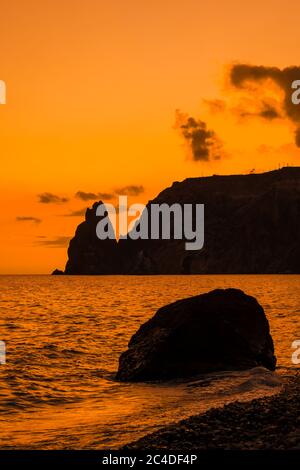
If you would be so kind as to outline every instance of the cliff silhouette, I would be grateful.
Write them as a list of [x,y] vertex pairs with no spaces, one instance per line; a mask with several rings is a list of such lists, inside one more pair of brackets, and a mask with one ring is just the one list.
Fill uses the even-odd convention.
[[251,274],[300,273],[300,247],[299,243],[300,223],[300,167],[286,167],[279,170],[258,174],[219,176],[189,178],[181,182],[174,182],[172,186],[162,191],[153,201],[149,201],[147,208],[152,203],[205,204],[205,236],[204,247],[199,251],[185,251],[185,240],[141,240],[121,239],[118,243],[114,240],[99,240],[96,235],[96,226],[99,219],[95,213],[100,201],[87,210],[84,222],[79,225],[68,249],[68,259],[64,274]]

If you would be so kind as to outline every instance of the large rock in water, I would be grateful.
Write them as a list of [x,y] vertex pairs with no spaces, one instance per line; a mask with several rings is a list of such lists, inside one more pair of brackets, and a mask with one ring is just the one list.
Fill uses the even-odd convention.
[[269,325],[263,309],[254,297],[246,295],[243,291],[236,289],[218,289],[208,293],[181,300],[160,308],[150,320],[143,324],[130,340],[127,351],[122,354],[119,361],[119,367],[116,378],[122,381],[140,381],[192,376],[202,373],[225,370],[239,370],[251,368],[257,366],[263,366],[271,370],[275,370],[276,362],[272,338],[269,331]]

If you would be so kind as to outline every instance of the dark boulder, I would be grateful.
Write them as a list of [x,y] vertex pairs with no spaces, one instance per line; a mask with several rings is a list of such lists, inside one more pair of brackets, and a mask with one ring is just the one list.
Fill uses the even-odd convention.
[[237,289],[218,289],[208,293],[181,300],[160,308],[150,320],[143,324],[130,340],[127,351],[122,354],[119,361],[119,367],[116,378],[122,381],[139,381],[187,377],[203,373],[224,370],[241,370],[259,366],[263,366],[271,370],[275,370],[276,360],[272,338],[269,331],[269,324],[263,309],[256,299]]

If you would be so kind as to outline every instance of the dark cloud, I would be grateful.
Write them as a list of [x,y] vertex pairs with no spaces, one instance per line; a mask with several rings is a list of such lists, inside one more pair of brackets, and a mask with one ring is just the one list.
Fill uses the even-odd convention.
[[65,197],[62,197],[52,193],[47,192],[43,192],[45,193],[38,194],[38,199],[40,203],[47,204],[52,204],[50,203],[57,204],[62,204],[68,202],[69,199]]
[[43,221],[39,218],[31,216],[17,216],[16,219],[17,222],[32,222],[38,224],[42,222]]
[[141,185],[127,185],[129,186],[122,187],[115,190],[115,194],[118,195],[137,196],[143,193],[144,193],[144,187]]
[[70,213],[62,214],[63,217],[75,217],[84,216],[86,212],[87,208],[86,207],[78,210],[72,211]]
[[64,247],[68,246],[71,237],[63,236],[59,236],[52,239],[40,239],[35,243],[38,245],[42,246],[46,246],[56,248]]
[[270,108],[260,113],[261,117],[268,119],[285,116],[297,127],[295,141],[297,146],[300,147],[299,134],[300,136],[300,106],[292,103],[292,94],[294,90],[292,88],[292,83],[296,80],[300,79],[300,66],[292,66],[281,69],[277,67],[257,66],[246,64],[236,64],[231,67],[230,74],[230,84],[239,89],[251,90],[251,84],[255,83],[262,86],[266,80],[271,80],[283,91],[283,101],[280,110]]
[[90,192],[78,191],[74,196],[84,201],[95,200],[110,200],[114,198],[114,194],[112,193],[103,193],[99,192],[99,193]]
[[214,131],[209,129],[204,121],[198,120],[183,113],[179,110],[176,111],[176,118],[175,127],[184,138],[190,149],[193,161],[203,161],[207,162],[213,160],[218,160],[222,158],[224,154],[222,143]]

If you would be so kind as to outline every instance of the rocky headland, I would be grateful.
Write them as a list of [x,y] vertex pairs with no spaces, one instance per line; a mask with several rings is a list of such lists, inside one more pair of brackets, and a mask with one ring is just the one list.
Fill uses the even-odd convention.
[[78,227],[68,249],[68,261],[63,274],[234,274],[249,274],[300,273],[300,246],[298,242],[300,227],[300,167],[287,167],[278,170],[260,174],[217,176],[194,178],[189,178],[181,182],[176,182],[170,187],[161,192],[153,201],[149,201],[147,208],[152,204],[205,204],[205,236],[204,247],[198,251],[186,251],[185,240],[142,240],[122,239],[118,243],[114,240],[99,240],[96,235],[96,226],[99,219],[96,215],[96,210],[101,201],[95,203],[91,209],[87,209],[85,220]]

